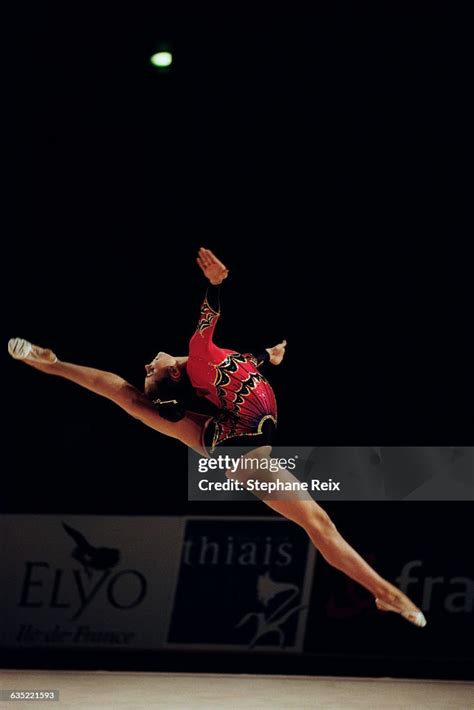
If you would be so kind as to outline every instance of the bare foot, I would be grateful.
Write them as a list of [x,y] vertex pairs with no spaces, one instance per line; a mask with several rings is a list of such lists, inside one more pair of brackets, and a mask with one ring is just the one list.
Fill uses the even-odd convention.
[[395,591],[391,591],[385,592],[375,599],[376,606],[381,611],[390,611],[401,614],[407,620],[417,626],[422,627],[426,626],[427,622],[421,610],[415,606],[405,594],[394,588]]
[[28,360],[48,364],[52,364],[57,361],[57,357],[53,351],[49,349],[45,349],[39,346],[33,344],[28,341],[21,338],[14,338],[9,340],[8,347],[9,354],[15,359],[24,360]]

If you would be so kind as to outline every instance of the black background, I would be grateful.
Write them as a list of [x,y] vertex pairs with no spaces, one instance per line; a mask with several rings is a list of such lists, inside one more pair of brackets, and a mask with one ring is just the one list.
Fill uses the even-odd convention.
[[[336,3],[327,9],[292,6],[170,8],[161,3],[31,4],[13,23],[14,44],[10,63],[13,93],[12,187],[14,220],[7,234],[7,337],[18,335],[54,348],[63,359],[113,370],[141,387],[144,364],[160,349],[185,354],[205,285],[193,259],[200,244],[213,248],[232,271],[224,291],[220,343],[236,349],[263,349],[286,337],[289,344],[284,366],[268,370],[279,401],[280,444],[472,444],[472,413],[467,204],[468,49],[465,23],[459,12],[433,3],[374,6]],[[92,395],[9,361],[7,367],[8,446],[14,471],[34,472],[26,486],[24,474],[9,479],[4,507],[12,511],[65,509],[71,512],[161,512],[185,509],[184,448],[159,436]],[[161,41],[171,42],[175,58],[171,73],[159,74],[148,60]],[[166,478],[166,488],[150,497],[154,483]]]
[[[5,203],[13,218],[4,235],[5,339],[18,335],[55,349],[60,358],[117,372],[141,387],[144,365],[159,350],[185,355],[205,285],[194,260],[199,245],[211,247],[229,268],[217,340],[224,346],[246,350],[261,349],[287,338],[287,356],[282,367],[266,369],[279,399],[278,442],[287,445],[473,445],[471,273],[468,244],[469,23],[458,7],[437,3],[336,3],[316,8],[304,3],[177,6],[161,3],[47,3],[23,5],[12,18],[7,79],[7,148],[10,158]],[[64,381],[43,375],[5,356],[7,463],[2,495],[3,512],[128,514],[266,512],[261,504],[191,504],[186,501],[186,450],[147,428],[107,402]],[[380,533],[409,547],[421,519],[426,529],[419,555],[431,556],[429,531],[446,528],[445,545],[468,546],[468,503],[358,503],[325,506],[349,540]],[[170,73],[157,73],[148,60],[161,41],[171,42],[175,60]],[[398,532],[402,514],[407,530]]]

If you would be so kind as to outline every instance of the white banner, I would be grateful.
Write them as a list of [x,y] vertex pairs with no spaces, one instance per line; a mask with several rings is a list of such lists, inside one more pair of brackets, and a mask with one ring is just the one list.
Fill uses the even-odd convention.
[[1,577],[2,581],[0,642],[5,646],[142,648],[158,648],[166,638],[168,621],[171,614],[180,560],[184,523],[181,517],[124,517],[69,515],[7,515],[0,518],[0,538],[2,542]]
[[175,648],[295,651],[302,650],[313,575],[314,550],[302,528],[282,518],[256,517],[157,517],[58,515],[5,515],[0,520],[1,561],[0,642],[3,647],[72,648],[123,648],[146,649]]

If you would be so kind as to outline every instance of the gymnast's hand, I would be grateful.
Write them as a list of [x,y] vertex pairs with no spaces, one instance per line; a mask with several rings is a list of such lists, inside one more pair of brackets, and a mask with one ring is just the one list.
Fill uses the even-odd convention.
[[284,340],[282,342],[271,348],[267,348],[266,350],[269,354],[270,358],[270,363],[274,365],[279,365],[282,361],[285,353],[287,342],[288,341]]
[[224,279],[227,278],[229,271],[221,261],[209,250],[201,247],[198,253],[197,262],[206,277],[212,285],[220,285]]

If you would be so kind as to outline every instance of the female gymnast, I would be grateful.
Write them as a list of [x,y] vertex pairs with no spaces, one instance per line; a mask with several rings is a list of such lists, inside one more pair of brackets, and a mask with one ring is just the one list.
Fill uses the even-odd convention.
[[[161,352],[145,367],[146,374],[143,394],[117,374],[59,360],[53,352],[18,338],[10,339],[8,346],[10,355],[45,373],[60,376],[113,401],[130,415],[163,434],[177,439],[203,456],[209,456],[218,446],[239,446],[244,456],[265,458],[270,456],[277,415],[275,395],[270,385],[257,369],[266,358],[274,365],[280,365],[285,353],[286,341],[267,349],[263,357],[220,348],[213,341],[214,330],[219,317],[218,288],[228,274],[228,270],[209,249],[200,248],[196,261],[210,284],[203,302],[197,327],[190,341],[188,357],[177,357]],[[329,563],[362,585],[374,595],[378,610],[396,612],[418,627],[424,627],[427,619],[406,595],[382,577],[345,541],[325,511],[308,495],[279,499],[269,496],[262,499],[269,507],[303,527],[318,550]],[[197,394],[213,403],[217,409],[212,416],[185,410],[178,399],[190,384]],[[296,482],[296,478],[288,471],[280,468],[276,477],[285,482]],[[253,470],[252,477],[261,475]]]

